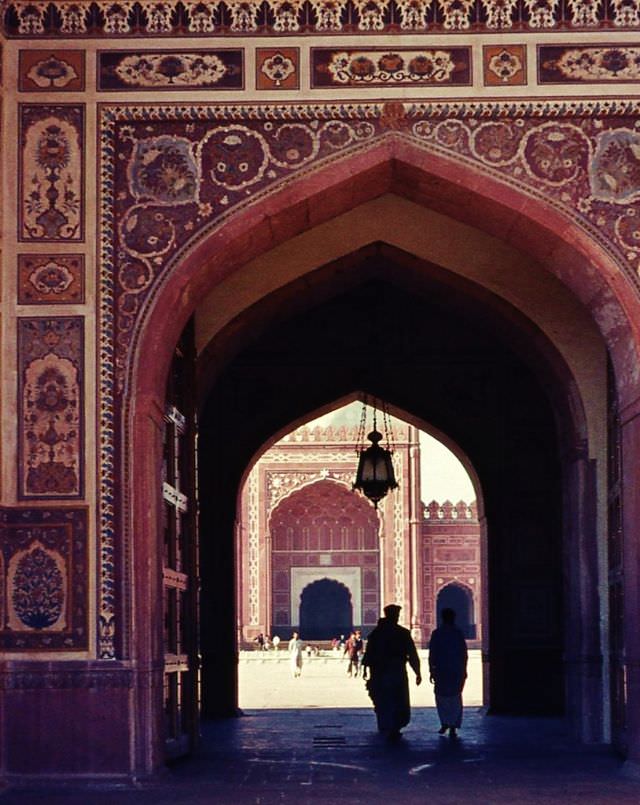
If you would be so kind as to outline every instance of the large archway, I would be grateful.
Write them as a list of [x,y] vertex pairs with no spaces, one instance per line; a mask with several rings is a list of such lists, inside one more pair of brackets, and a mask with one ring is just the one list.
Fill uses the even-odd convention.
[[[539,418],[540,433],[544,433],[546,447],[542,447],[538,439],[521,444],[528,452],[529,457],[534,456],[539,463],[536,478],[540,482],[545,474],[541,469],[552,470],[546,476],[554,490],[553,494],[549,494],[550,488],[543,483],[532,492],[531,503],[536,495],[545,500],[546,514],[555,519],[555,526],[547,530],[548,523],[529,523],[529,536],[526,541],[529,547],[536,545],[535,536],[543,532],[554,541],[549,547],[558,551],[560,544],[562,502],[579,515],[580,533],[573,533],[570,525],[565,527],[564,540],[574,540],[579,550],[584,553],[597,577],[597,561],[594,557],[595,549],[595,514],[586,512],[583,495],[588,495],[596,481],[592,469],[588,469],[588,452],[585,453],[584,440],[587,435],[587,423],[581,420],[579,396],[576,392],[570,373],[556,352],[555,361],[549,361],[550,343],[534,328],[522,326],[510,330],[519,334],[512,344],[518,347],[523,345],[528,352],[529,368],[523,362],[519,365],[524,377],[528,374],[529,390],[536,390],[532,398],[540,402],[537,414]],[[335,376],[324,390],[322,394],[310,395],[308,400],[298,399],[296,404],[279,411],[277,416],[268,422],[264,420],[251,423],[251,434],[245,429],[238,435],[237,430],[233,456],[229,455],[230,481],[214,488],[214,496],[219,500],[231,496],[256,445],[275,437],[285,425],[302,417],[304,412],[320,406],[326,401],[348,390],[343,381],[339,383]],[[473,442],[463,428],[442,410],[438,412],[433,402],[422,406],[406,399],[409,395],[397,387],[392,389],[391,394],[379,394],[398,402],[404,409],[415,412],[416,417],[435,423],[437,427],[458,440],[475,457]],[[163,363],[161,349],[158,363],[137,374],[137,388],[143,405],[137,408],[138,438],[149,433],[147,424],[144,420],[145,412],[150,410],[145,402],[161,396],[158,379],[162,377]],[[586,701],[601,700],[601,691],[597,680],[589,686],[583,679],[580,683],[581,691],[576,697],[574,718],[583,724],[577,729],[587,737],[599,730],[599,714],[587,714]],[[590,616],[584,615],[585,623],[593,613],[595,590],[594,583],[579,573],[569,574],[569,583],[565,590],[565,603],[574,617],[579,617],[576,605],[577,598],[590,603],[585,610],[590,612]],[[212,374],[217,381],[213,394],[217,399],[213,403],[210,395],[209,404],[214,412],[213,416],[220,412],[220,402],[228,392],[223,389],[220,369],[223,365],[228,374],[230,364],[229,359],[233,353],[238,352],[238,341],[223,338],[220,342],[223,359]],[[623,348],[624,338],[622,331],[618,330],[620,337],[611,345],[614,358],[619,367],[620,388],[625,401],[629,400],[630,388],[625,370],[632,355],[632,345],[628,340]],[[178,323],[187,311],[194,309],[195,297],[206,283],[211,284],[216,281],[211,272],[199,267],[199,278],[195,275],[180,300],[180,309],[183,313],[175,317],[172,328]],[[219,711],[230,709],[233,698],[233,670],[230,664],[223,664],[223,680],[219,676],[217,682],[223,682]],[[227,511],[222,507],[208,523],[205,517],[205,528],[221,534],[228,530],[231,510]],[[581,635],[573,650],[584,655],[587,646],[597,647],[600,643],[600,635],[592,628],[586,628]],[[136,507],[142,507],[142,511],[148,511],[148,503],[153,501],[153,490],[143,488],[137,490],[134,500]],[[215,545],[213,560],[220,559],[227,567],[232,560],[227,542],[226,546],[221,543]],[[500,504],[505,501],[497,496],[487,502],[487,518],[495,516],[499,521],[504,512],[500,512]],[[490,475],[495,473],[494,489],[497,489],[497,470],[486,453],[476,464]],[[250,314],[246,319],[235,321],[230,329],[242,335],[240,341],[247,338],[247,323],[251,318]],[[557,592],[560,588],[558,579],[563,573],[562,563],[556,558],[552,566],[553,573],[556,577],[551,586]],[[541,366],[547,366],[547,377],[543,381],[545,388],[541,386],[535,376]],[[508,518],[503,517],[503,540],[507,540],[510,533],[507,523]],[[153,318],[161,314],[163,299],[169,301],[164,294],[154,311]],[[279,303],[272,296],[267,303],[272,314]],[[148,327],[144,331],[149,337],[148,345],[158,342]],[[262,378],[261,391],[269,387],[266,371]],[[229,600],[229,589],[220,590],[221,600]],[[534,564],[541,562],[541,555],[527,557]],[[563,442],[563,451],[558,450],[559,443],[555,441],[559,432]],[[496,311],[496,304],[484,304],[484,310]],[[393,379],[390,375],[380,386],[393,385]],[[568,425],[569,429],[556,428],[559,420]],[[533,473],[533,466],[530,460],[526,465],[529,473]],[[503,669],[503,674],[509,675],[508,660]],[[181,287],[180,275],[176,274],[176,287]],[[540,600],[538,588],[531,600]],[[518,433],[517,424],[514,420],[512,434]],[[552,255],[546,262],[550,266],[556,258]],[[142,578],[140,588],[144,589],[148,581]],[[242,365],[241,361],[232,368],[231,374]],[[443,395],[441,399],[448,399],[450,403],[455,397]],[[527,548],[519,559],[524,561],[527,556]],[[629,324],[629,319],[622,318],[624,328]],[[187,261],[184,265],[188,277],[190,269]],[[596,247],[592,252],[592,256],[598,257]],[[621,299],[625,299],[624,289],[621,288]],[[562,682],[555,687],[556,693],[562,686]],[[592,727],[585,726],[591,717]],[[606,271],[602,271],[599,277],[606,277]],[[595,279],[591,271],[589,283]],[[246,409],[240,413],[246,418]],[[553,660],[550,654],[545,661]],[[454,287],[456,283],[450,283],[448,287]],[[369,386],[366,382],[357,385]],[[564,461],[559,461],[561,452]],[[594,299],[598,295],[594,288]],[[630,301],[627,295],[625,305]],[[232,646],[232,639],[226,646]],[[585,296],[590,294],[585,288]],[[494,667],[501,665],[499,660]],[[527,405],[524,410],[531,411]],[[229,410],[227,401],[225,410]],[[599,258],[594,261],[597,266]],[[378,392],[384,389],[373,389]],[[577,271],[573,277],[579,276]]]

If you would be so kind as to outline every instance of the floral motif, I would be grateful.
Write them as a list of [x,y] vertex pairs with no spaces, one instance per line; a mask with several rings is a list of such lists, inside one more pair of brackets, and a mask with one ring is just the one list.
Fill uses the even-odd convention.
[[576,126],[558,123],[547,123],[528,133],[523,141],[522,152],[526,168],[533,177],[551,185],[560,186],[574,179],[579,174],[587,170],[590,157],[590,144],[582,131]]
[[473,152],[485,163],[494,166],[503,166],[513,162],[517,156],[521,134],[507,123],[501,122],[483,124],[473,132],[470,144]]
[[517,5],[517,0],[482,0],[482,4],[484,8],[487,18],[486,23],[487,28],[492,29],[508,29],[513,27],[513,15]]
[[57,256],[20,254],[18,258],[18,304],[61,304],[80,303],[84,301],[84,259],[82,255],[63,255]]
[[487,64],[487,69],[497,77],[502,83],[509,83],[523,68],[523,64],[519,55],[512,50],[508,50],[504,48],[490,57]]
[[311,0],[311,5],[316,16],[316,23],[315,28],[318,32],[329,31],[338,31],[342,30],[342,15],[346,5],[346,0]]
[[45,550],[39,542],[34,542],[15,564],[10,582],[11,586],[11,603],[13,611],[22,625],[35,630],[58,628],[64,628],[64,622],[60,623],[64,613],[65,597],[65,588],[64,577],[59,566],[65,567],[60,557]]
[[631,208],[626,211],[624,215],[617,219],[615,226],[616,233],[624,245],[628,248],[634,251],[640,251],[640,211],[636,208]]
[[[320,49],[314,50],[315,70],[316,76],[328,75],[333,83],[342,85],[375,84],[379,85],[390,84],[464,83],[468,76],[468,51],[464,48],[454,48],[445,50],[423,50],[401,49],[394,51],[328,51],[328,60],[325,64],[322,59],[327,59],[327,52]],[[316,87],[325,82],[317,81]]]
[[146,30],[150,33],[167,33],[172,31],[172,15],[175,9],[175,4],[167,2],[147,2],[144,3],[143,8],[147,18]]
[[131,193],[135,198],[151,200],[157,204],[182,204],[195,200],[198,191],[199,173],[193,156],[190,142],[183,138],[163,136],[137,142],[129,164],[128,172]]
[[602,4],[602,0],[568,0],[567,4],[571,12],[571,21],[574,26],[585,27],[591,27],[599,24],[599,16]]
[[533,28],[551,28],[556,26],[556,12],[558,4],[558,0],[524,0],[524,4],[529,15],[529,25]]
[[246,33],[256,31],[258,27],[257,21],[259,10],[259,5],[248,0],[225,0],[230,12],[232,21],[230,26],[232,31],[237,32],[244,32]]
[[213,33],[215,29],[215,15],[217,11],[217,4],[200,0],[183,0],[183,4],[188,13],[189,19],[188,28],[191,33]]
[[438,0],[438,5],[444,15],[443,27],[447,30],[467,30],[470,26],[471,15],[473,10],[473,0]]
[[175,228],[170,218],[161,211],[153,208],[140,205],[131,208],[120,225],[120,234],[121,242],[132,255],[139,258],[158,257],[167,252],[173,245],[175,241]]
[[272,11],[274,15],[274,22],[273,27],[275,32],[295,32],[299,30],[299,14],[304,0],[271,0],[270,5]]
[[42,295],[61,295],[68,289],[74,280],[74,276],[64,264],[57,263],[52,260],[43,265],[36,267],[29,276],[29,280],[35,289]]
[[577,48],[569,48],[554,46],[540,48],[541,78],[542,82],[555,80],[580,82],[625,81],[640,81],[640,47],[620,46],[588,46]]
[[57,8],[61,16],[61,32],[68,34],[85,34],[87,29],[86,22],[87,18],[88,6],[80,2],[63,2],[57,3]]
[[[56,107],[47,107],[48,116],[42,117],[44,109],[35,107],[22,107],[22,140],[23,146],[21,171],[22,197],[22,237],[26,240],[81,240],[82,156],[81,152],[82,118],[80,108],[58,107],[62,112],[55,114]],[[29,192],[25,193],[25,180],[29,185]]]
[[400,12],[400,26],[402,30],[425,30],[427,27],[427,15],[429,10],[430,0],[397,0],[397,5]]
[[36,86],[43,88],[49,88],[53,87],[58,88],[64,87],[79,77],[72,65],[63,60],[53,55],[32,65],[26,75]]
[[222,187],[230,190],[243,188],[253,184],[262,178],[268,163],[268,149],[262,136],[244,126],[231,126],[220,128],[214,131],[204,140],[199,150],[203,175]]
[[134,0],[119,0],[119,2],[106,2],[104,13],[105,15],[104,30],[107,34],[129,33],[131,29],[130,27],[129,18],[134,5]]
[[596,151],[589,170],[589,176],[592,194],[597,199],[618,204],[625,204],[640,199],[640,133],[629,129],[619,129],[614,131],[607,131],[598,137]]
[[141,56],[125,56],[114,70],[116,74],[125,84],[141,87],[176,85],[208,86],[217,84],[226,72],[226,67],[217,55],[187,54],[145,54]]
[[19,319],[19,360],[21,367],[19,395],[22,424],[20,436],[20,449],[27,472],[21,473],[23,486],[20,492],[22,497],[78,496],[81,492],[80,463],[81,445],[81,359],[82,341],[81,318],[59,319]]
[[285,124],[277,129],[269,141],[269,145],[271,158],[277,166],[289,168],[301,166],[316,156],[319,148],[319,138],[312,133],[307,126],[299,124]]
[[622,28],[635,27],[640,26],[640,0],[612,0],[612,5],[614,13],[613,18],[613,23],[615,27]]
[[380,31],[384,29],[385,25],[384,20],[385,14],[389,5],[389,0],[353,0],[354,5],[359,14],[358,29],[366,31]]
[[291,58],[279,52],[266,59],[261,65],[260,70],[268,79],[274,83],[276,87],[280,87],[288,78],[295,74],[296,70],[296,66]]

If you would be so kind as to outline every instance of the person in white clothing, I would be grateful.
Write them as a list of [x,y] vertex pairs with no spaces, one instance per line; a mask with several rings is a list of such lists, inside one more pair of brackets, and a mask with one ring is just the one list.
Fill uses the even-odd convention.
[[301,675],[302,665],[302,643],[297,632],[293,632],[292,638],[289,642],[288,647],[290,659],[290,663],[293,676],[296,678]]

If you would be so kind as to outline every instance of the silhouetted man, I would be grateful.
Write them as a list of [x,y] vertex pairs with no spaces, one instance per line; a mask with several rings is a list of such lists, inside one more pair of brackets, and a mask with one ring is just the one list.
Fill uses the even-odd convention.
[[442,735],[448,730],[451,737],[455,737],[462,721],[462,692],[467,676],[467,649],[466,642],[461,630],[455,626],[456,611],[446,607],[441,613],[442,625],[433,631],[429,643],[429,657],[430,679],[434,686],[436,704],[441,724],[439,731]]
[[391,739],[399,738],[400,730],[410,722],[410,704],[406,663],[408,662],[416,675],[416,684],[421,684],[420,663],[414,642],[408,630],[398,625],[401,606],[389,605],[384,608],[385,617],[380,619],[368,638],[366,650],[363,659],[363,676],[366,680],[369,671],[368,691],[373,702],[379,731]]

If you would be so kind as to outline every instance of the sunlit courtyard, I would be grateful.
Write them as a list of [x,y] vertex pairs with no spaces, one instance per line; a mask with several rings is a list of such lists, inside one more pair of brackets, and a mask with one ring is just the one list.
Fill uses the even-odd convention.
[[[241,652],[239,664],[239,703],[243,710],[318,707],[361,708],[372,706],[361,676],[350,678],[347,674],[348,660],[330,651],[323,652],[318,656],[304,657],[301,677],[294,678],[291,671],[288,654],[286,650],[266,652],[254,651]],[[480,706],[482,702],[482,684],[481,651],[472,649],[469,653],[468,677],[463,694],[465,706]],[[428,652],[420,651],[423,679],[421,686],[416,686],[413,673],[409,670],[411,703],[415,707],[435,707],[432,685],[428,681]]]

